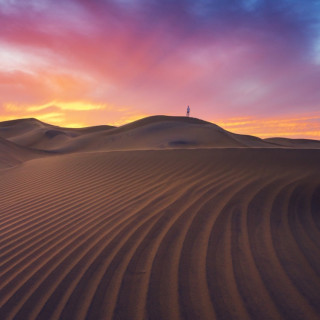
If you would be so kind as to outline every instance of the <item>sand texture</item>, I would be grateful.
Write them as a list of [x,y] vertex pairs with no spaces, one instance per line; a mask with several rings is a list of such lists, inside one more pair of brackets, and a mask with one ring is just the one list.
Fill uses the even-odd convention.
[[118,128],[106,126],[82,129],[68,129],[50,126],[33,119],[0,123],[0,320],[19,319],[67,319],[125,319],[129,320],[156,319],[166,320],[175,319],[291,319],[320,319],[320,152],[315,141],[310,148],[305,146],[309,141],[298,140],[304,146],[287,145],[280,139],[269,141],[253,137],[232,134],[216,126],[196,119],[152,117]]

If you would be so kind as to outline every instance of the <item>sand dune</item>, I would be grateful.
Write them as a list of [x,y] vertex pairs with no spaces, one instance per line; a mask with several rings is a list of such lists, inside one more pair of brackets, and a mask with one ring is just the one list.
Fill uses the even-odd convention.
[[[65,151],[77,147],[77,153],[37,152],[2,139],[0,143],[1,156],[10,151],[13,157],[27,153],[26,158],[15,162],[11,158],[7,161],[16,166],[0,170],[0,319],[129,319],[320,319],[320,151],[276,147],[270,148],[256,147],[261,139],[230,134],[218,127],[198,120],[156,117],[118,128],[96,128],[65,140],[58,148]],[[167,141],[179,141],[179,129],[186,135],[187,127],[196,144],[180,150],[181,145],[169,145]],[[92,138],[113,137],[121,151],[103,151],[111,142],[96,141]],[[137,149],[164,147],[160,150],[127,150],[129,141],[141,140],[134,145]],[[214,139],[226,148],[200,148]],[[7,139],[23,135],[7,128]],[[217,134],[204,141],[205,133]],[[227,148],[226,143],[234,144],[238,147]],[[38,129],[36,125],[24,134]],[[45,132],[58,129],[45,127]],[[255,147],[244,147],[245,142]]]
[[[62,128],[51,126],[34,119],[28,119],[5,122],[5,126],[0,123],[0,136],[14,142],[19,145],[35,148],[40,150],[53,151],[61,153],[66,153],[88,151],[131,150],[136,150],[190,148],[205,148],[254,147],[263,148],[286,147],[304,147],[304,144],[293,144],[289,145],[280,141],[264,140],[256,137],[231,133],[214,124],[193,118],[160,116],[153,116],[119,127],[102,126],[80,129]],[[308,140],[304,142],[307,144]]]
[[21,146],[42,150],[49,150],[63,148],[64,146],[70,139],[85,135],[92,133],[105,132],[115,127],[105,125],[85,128],[64,128],[47,124],[36,119],[30,118],[32,119],[23,119],[1,122],[0,123],[0,137],[7,139]]

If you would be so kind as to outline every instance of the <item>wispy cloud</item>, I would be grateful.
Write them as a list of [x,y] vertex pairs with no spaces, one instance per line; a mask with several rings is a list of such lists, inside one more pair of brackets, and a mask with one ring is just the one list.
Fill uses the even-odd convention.
[[[25,107],[27,112],[32,112],[41,110],[46,109],[53,106],[61,110],[85,111],[96,110],[101,110],[106,109],[106,105],[99,104],[95,104],[88,102],[77,101],[69,102],[65,102],[54,101],[41,105],[29,106]],[[107,109],[111,109],[110,107]]]
[[114,125],[118,126],[141,118],[150,115],[143,113],[137,113],[136,109],[126,106],[116,106],[108,104],[95,104],[84,101],[66,101],[53,101],[40,105],[28,105],[8,104],[4,105],[2,115],[0,115],[0,121],[34,117],[45,122],[56,125],[70,127],[77,127],[103,124]]
[[314,139],[320,139],[320,113],[316,111],[316,115],[310,115],[300,114],[294,117],[266,118],[254,118],[250,117],[240,118],[233,118],[217,121],[217,124],[228,130],[236,133],[247,134],[262,137],[260,138],[275,137],[279,137],[300,138],[302,137]]

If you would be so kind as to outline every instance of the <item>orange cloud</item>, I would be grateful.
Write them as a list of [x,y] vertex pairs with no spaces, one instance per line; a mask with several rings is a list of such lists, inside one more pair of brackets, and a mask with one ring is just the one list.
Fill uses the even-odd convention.
[[[42,110],[52,106],[54,106],[62,110],[69,110],[82,111],[99,110],[106,109],[106,105],[104,104],[96,104],[88,102],[77,101],[69,102],[53,101],[42,105],[28,106],[26,109],[27,112],[32,112]],[[108,106],[108,109],[112,109],[112,106]]]
[[219,126],[236,133],[258,136],[262,138],[273,137],[305,138],[318,139],[320,138],[320,114],[318,115],[307,115],[295,116],[287,118],[268,118],[260,119],[262,118],[245,117],[224,119],[216,122]]
[[[4,115],[0,115],[0,121],[12,120],[22,118],[36,118],[42,121],[55,125],[67,127],[83,127],[100,124],[114,125],[117,126],[134,121],[141,118],[148,116],[148,114],[134,111],[135,109],[125,106],[117,106],[106,103],[97,103],[85,101],[53,101],[43,104],[26,105],[9,103],[4,105]],[[100,122],[96,122],[98,118]]]

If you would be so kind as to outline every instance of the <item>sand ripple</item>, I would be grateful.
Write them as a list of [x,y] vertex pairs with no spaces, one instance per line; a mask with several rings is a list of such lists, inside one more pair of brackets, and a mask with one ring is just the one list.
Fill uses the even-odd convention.
[[73,154],[32,160],[14,168],[2,171],[0,185],[0,319],[226,319],[320,319],[320,153],[316,150],[221,149],[217,150],[179,150],[104,152]]

